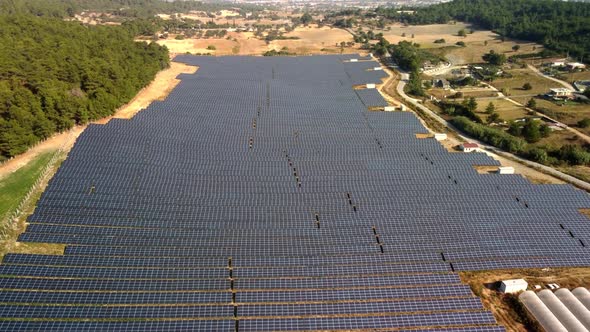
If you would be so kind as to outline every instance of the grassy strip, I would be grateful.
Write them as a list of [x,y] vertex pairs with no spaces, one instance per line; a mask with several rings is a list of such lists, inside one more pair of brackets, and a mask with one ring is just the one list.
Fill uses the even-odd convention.
[[15,210],[37,180],[53,156],[53,152],[48,152],[38,156],[27,165],[0,180],[0,219],[4,221],[8,214]]
[[[51,152],[37,157],[26,166],[0,181],[2,184],[7,181],[12,184],[10,187],[19,188],[22,192],[18,199],[15,198],[17,207],[29,192],[38,180],[40,181],[31,193],[25,205],[21,206],[21,210],[18,221],[10,221],[15,224],[1,224],[0,228],[5,231],[4,238],[0,239],[0,260],[7,252],[32,253],[63,254],[64,245],[58,244],[34,243],[23,243],[17,242],[18,235],[24,231],[26,218],[34,211],[36,204],[40,198],[49,180],[57,170],[65,158],[67,153],[61,152]],[[39,178],[47,168],[49,166],[48,173],[43,178]],[[0,191],[4,196],[5,192],[2,187]],[[28,182],[23,179],[31,178]],[[13,211],[8,211],[9,216]],[[1,219],[6,223],[6,218]],[[16,196],[16,190],[12,193]]]

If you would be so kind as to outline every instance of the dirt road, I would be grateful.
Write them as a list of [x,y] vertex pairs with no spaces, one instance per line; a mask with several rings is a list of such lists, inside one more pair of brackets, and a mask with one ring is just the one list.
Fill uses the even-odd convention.
[[[197,67],[189,66],[184,64],[172,62],[169,68],[159,72],[151,83],[143,89],[128,103],[119,108],[113,116],[92,122],[102,124],[106,123],[113,118],[124,118],[129,119],[142,109],[146,108],[152,101],[164,99],[169,93],[180,81],[175,78],[181,73],[192,73],[196,71]],[[24,166],[39,155],[49,151],[54,151],[61,149],[68,152],[73,146],[77,137],[82,133],[87,126],[83,126],[77,126],[66,132],[58,133],[44,141],[31,148],[24,153],[0,165],[0,179],[14,172]]]
[[548,76],[539,71],[537,68],[529,64],[530,65],[527,65],[528,68],[540,76],[542,76],[542,77],[553,81],[572,91],[576,91],[576,89],[570,84],[569,83],[550,76]]

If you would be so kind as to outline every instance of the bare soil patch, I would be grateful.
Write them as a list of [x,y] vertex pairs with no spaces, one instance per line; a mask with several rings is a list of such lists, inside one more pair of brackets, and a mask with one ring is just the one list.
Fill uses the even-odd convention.
[[[293,31],[285,34],[285,37],[296,37],[300,39],[275,40],[270,43],[270,48],[278,50],[286,46],[292,52],[299,54],[340,53],[340,46],[336,46],[342,42],[353,42],[353,36],[348,32],[342,29],[327,27],[318,28],[317,26],[310,26],[306,27],[298,27]],[[356,48],[345,48],[344,53],[356,52]]]

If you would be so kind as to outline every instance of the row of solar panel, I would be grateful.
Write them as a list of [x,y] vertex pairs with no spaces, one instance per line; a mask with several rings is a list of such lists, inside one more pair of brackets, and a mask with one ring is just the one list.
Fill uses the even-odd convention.
[[[49,289],[53,290],[102,291],[108,290],[115,291],[175,291],[190,290],[194,291],[205,290],[224,290],[229,291],[232,286],[229,276],[225,279],[170,279],[117,280],[100,278],[88,279],[56,279],[57,275],[44,276],[37,272],[34,277],[25,277],[30,268],[8,266],[1,271],[7,275],[13,274],[19,277],[2,277],[2,289],[7,290],[36,290]],[[244,290],[283,289],[336,289],[394,287],[431,285],[452,285],[461,283],[457,275],[448,273],[438,273],[436,274],[417,274],[371,277],[344,277],[322,278],[249,279],[239,278],[233,279],[233,290],[238,291]],[[83,278],[93,278],[87,275]],[[141,276],[140,270],[137,275]]]
[[[428,326],[423,324],[433,323],[440,326],[459,325],[464,325],[480,320],[494,324],[493,320],[487,315],[476,313],[459,316],[433,316],[428,320],[417,322],[413,325],[407,320],[404,325],[399,321],[399,317],[377,317],[334,319],[327,320],[322,318],[294,320],[248,320],[239,322],[239,331],[266,331],[281,330],[302,331],[345,329],[346,330],[380,328],[386,329],[401,325],[401,327]],[[179,321],[120,322],[84,322],[50,321],[23,322],[19,321],[0,321],[0,330],[17,332],[30,331],[45,331],[49,332],[70,331],[90,332],[99,331],[135,331],[139,332],[148,331],[152,332],[173,331],[183,332],[198,331],[236,331],[236,322],[229,320],[183,320]],[[504,332],[505,328],[497,326],[477,327],[441,329],[436,330],[442,332]],[[420,330],[412,329],[411,332],[428,332],[433,330]],[[410,332],[410,330],[396,330],[400,332]]]
[[468,310],[482,310],[483,306],[478,298],[451,298],[440,300],[424,300],[352,303],[326,304],[298,304],[256,305],[242,305],[235,307],[231,305],[205,306],[184,305],[180,306],[122,306],[114,307],[100,306],[34,306],[25,310],[23,306],[13,305],[0,305],[0,318],[33,318],[70,319],[74,318],[85,319],[115,319],[148,318],[152,319],[163,318],[211,318],[236,317],[240,319],[247,317],[319,316],[374,314],[408,313],[453,311]]

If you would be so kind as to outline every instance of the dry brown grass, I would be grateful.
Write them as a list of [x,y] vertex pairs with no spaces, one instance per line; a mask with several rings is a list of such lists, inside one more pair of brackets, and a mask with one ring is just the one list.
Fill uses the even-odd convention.
[[525,117],[528,112],[524,107],[516,105],[512,103],[505,99],[499,99],[489,100],[483,99],[485,100],[478,100],[478,106],[476,111],[481,118],[486,120],[488,115],[485,112],[486,107],[488,106],[490,102],[495,106],[495,111],[499,114],[501,119],[508,121]]
[[[341,48],[335,44],[342,42],[348,42],[353,41],[352,35],[346,31],[341,29],[326,27],[318,28],[316,25],[305,27],[298,27],[293,32],[285,33],[285,37],[296,37],[300,39],[273,40],[268,44],[264,41],[254,36],[253,32],[228,32],[227,36],[223,38],[189,38],[182,40],[176,40],[172,35],[168,39],[156,41],[158,44],[167,46],[171,53],[186,53],[220,55],[261,55],[265,52],[273,49],[279,50],[286,46],[290,52],[299,55],[341,53]],[[354,53],[359,51],[358,47],[347,48],[342,51],[345,53]],[[214,46],[216,50],[207,50],[208,45]]]
[[[454,64],[460,64],[477,63],[482,62],[482,55],[492,50],[509,55],[537,52],[542,50],[542,46],[537,44],[514,40],[501,41],[499,35],[487,30],[482,30],[474,29],[474,33],[470,34],[469,32],[472,27],[468,24],[458,22],[454,24],[438,24],[414,26],[404,26],[400,24],[396,24],[386,27],[392,29],[389,31],[381,31],[389,42],[396,44],[400,41],[405,40],[414,42],[420,44],[423,48],[436,49],[440,49],[439,54],[445,56]],[[459,37],[457,34],[460,29],[465,29],[467,33],[467,37]],[[438,39],[445,39],[446,43],[437,44],[433,42]],[[466,47],[454,46],[459,41],[465,42]],[[515,45],[519,45],[520,49],[516,52],[511,49]],[[401,37],[404,32],[406,37]],[[414,38],[410,37],[414,34]]]
[[575,81],[580,80],[590,80],[590,71],[586,70],[588,71],[570,73],[564,74],[560,74],[565,80],[566,81],[572,83]]
[[[460,64],[479,63],[483,62],[482,56],[492,50],[493,50],[497,53],[503,53],[507,56],[530,53],[540,52],[543,48],[541,45],[521,41],[506,39],[506,41],[502,42],[497,35],[492,33],[492,38],[489,39],[485,38],[474,41],[466,42],[466,47],[458,47],[448,48],[445,53],[445,56],[455,64]],[[515,45],[519,45],[520,49],[516,52],[511,49]]]
[[[513,76],[509,78],[499,78],[490,83],[499,90],[503,88],[505,89],[510,97],[523,96],[527,96],[547,93],[552,88],[559,88],[562,86],[555,82],[545,78],[539,75],[527,68],[520,68],[516,69],[512,69],[505,71]],[[522,88],[525,83],[530,83],[533,88],[530,90],[525,90]]]
[[[174,54],[184,53],[222,55],[227,55],[234,54],[234,48],[237,47],[241,50],[236,54],[245,54],[249,50],[253,52],[252,54],[260,54],[267,50],[266,45],[264,42],[258,39],[254,38],[252,33],[228,33],[230,39],[224,38],[217,38],[203,39],[189,38],[181,40],[177,40],[172,37],[164,40],[158,40],[157,43],[161,45],[165,45]],[[217,49],[211,50],[206,48],[211,45]],[[238,40],[234,42],[233,37]]]
[[[587,182],[590,182],[590,167],[578,165],[579,166],[566,166],[558,167],[558,171],[559,170],[565,173],[573,176]],[[590,217],[589,213],[584,215],[586,215]]]
[[[556,103],[552,101],[541,98],[535,98],[537,109],[546,109],[553,113],[548,115],[559,121],[571,126],[575,127],[578,121],[584,118],[590,118],[590,105],[581,103],[571,102],[564,104]],[[532,97],[512,97],[510,98],[516,101],[525,104]],[[582,132],[590,135],[590,128],[575,128]]]
[[[453,45],[458,41],[470,42],[494,38],[495,34],[489,31],[478,30],[469,35],[470,25],[462,23],[451,24],[433,24],[427,25],[405,26],[401,24],[395,24],[387,26],[385,31],[376,31],[382,32],[385,38],[391,43],[397,44],[401,40],[411,41],[420,44],[423,48],[441,47]],[[459,37],[457,34],[460,29],[465,29],[468,33],[466,37]],[[443,44],[435,44],[434,40],[443,38],[447,42]],[[405,37],[401,36],[405,33]]]
[[[336,28],[326,27],[319,28],[314,25],[307,27],[298,27],[293,31],[285,34],[285,37],[296,37],[301,39],[289,40],[275,40],[270,43],[270,48],[277,50],[286,47],[292,52],[299,54],[340,53],[340,47],[335,45],[344,42],[352,42],[353,38],[351,34],[344,30]],[[356,48],[345,48],[344,53],[350,53],[359,50]]]
[[498,170],[498,166],[482,166],[474,165],[473,168],[480,174],[487,174],[494,173]]

